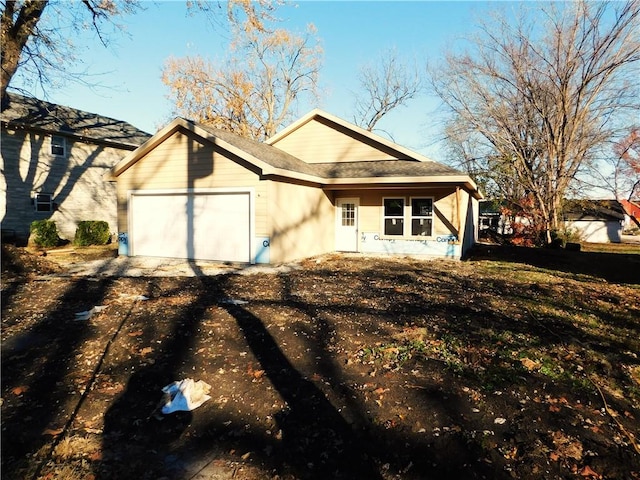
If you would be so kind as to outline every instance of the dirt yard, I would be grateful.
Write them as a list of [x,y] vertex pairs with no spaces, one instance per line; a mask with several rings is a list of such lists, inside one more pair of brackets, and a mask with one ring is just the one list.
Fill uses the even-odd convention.
[[[463,479],[640,479],[640,246],[576,252],[484,246],[468,262],[430,261],[333,255],[302,261],[293,268],[248,274],[238,271],[211,276],[140,277],[67,275],[72,264],[112,256],[114,251],[86,250],[43,257],[15,247],[2,246],[2,479]],[[192,411],[162,414],[163,386],[188,378],[209,383],[211,399]]]

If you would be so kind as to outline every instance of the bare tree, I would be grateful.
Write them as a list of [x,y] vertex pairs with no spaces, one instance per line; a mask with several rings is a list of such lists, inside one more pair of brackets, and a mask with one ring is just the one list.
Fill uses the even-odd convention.
[[0,40],[2,61],[0,92],[4,104],[6,99],[6,91],[11,81],[18,72],[30,88],[49,86],[55,76],[65,79],[78,79],[83,76],[71,70],[71,65],[78,62],[77,50],[71,39],[82,30],[89,28],[94,29],[103,45],[107,46],[109,42],[108,30],[120,28],[114,21],[120,16],[136,11],[139,6],[137,0],[84,0],[78,2],[47,0],[2,0]]
[[359,73],[360,90],[355,93],[354,122],[359,126],[372,132],[380,120],[387,114],[398,107],[406,105],[408,101],[416,97],[421,89],[421,80],[416,66],[400,58],[395,49],[391,49],[381,54],[379,59],[374,62],[363,65]]
[[170,89],[169,98],[173,100],[176,114],[187,117],[193,120],[235,132],[247,137],[263,140],[271,136],[295,114],[294,103],[305,95],[316,96],[322,51],[314,35],[316,30],[310,25],[305,34],[300,36],[283,29],[267,30],[244,22],[236,31],[231,57],[222,64],[200,57],[169,58],[165,63],[162,76],[163,81]]
[[[114,34],[122,30],[117,20],[125,15],[137,12],[141,7],[139,0],[0,0],[2,8],[0,38],[2,65],[0,92],[4,105],[7,98],[5,93],[15,75],[21,75],[27,94],[40,87],[44,92],[55,80],[82,82],[87,78],[87,72],[72,70],[80,63],[79,50],[72,40],[83,30],[92,29],[105,47],[109,46]],[[194,14],[205,14],[213,22],[218,22],[225,17],[235,22],[245,22],[258,30],[264,29],[264,22],[270,19],[278,0],[230,0],[222,7],[221,3],[204,0],[186,0],[187,9]]]
[[607,191],[617,200],[626,199],[630,201],[640,200],[640,127],[635,127],[623,138],[612,145],[612,154],[606,155],[604,160],[590,167],[583,176],[582,183],[589,187]]
[[619,188],[614,192],[617,199],[624,198],[626,193],[627,200],[640,200],[640,128],[636,127],[623,139],[614,146],[614,151],[617,157],[620,161],[616,166],[615,172],[619,180],[616,185]]
[[[581,167],[596,160],[596,152],[632,121],[640,108],[637,85],[640,44],[638,37],[640,2],[635,0],[625,3],[610,2],[596,3],[586,1],[544,4],[522,8],[516,21],[497,14],[493,22],[482,25],[478,36],[472,40],[471,50],[461,54],[449,53],[443,68],[432,74],[432,82],[436,91],[452,114],[458,135],[476,139],[475,152],[469,157],[481,162],[486,172],[497,171],[491,180],[498,183],[506,180],[500,176],[504,170],[515,175],[506,177],[507,181],[516,180],[526,194],[521,203],[541,229],[547,242],[551,242],[551,232],[557,229],[563,196]],[[496,158],[504,168],[496,169]]]

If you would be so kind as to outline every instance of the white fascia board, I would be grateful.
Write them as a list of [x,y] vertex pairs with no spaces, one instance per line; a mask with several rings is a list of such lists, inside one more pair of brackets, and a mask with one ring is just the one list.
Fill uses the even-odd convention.
[[338,188],[344,185],[351,185],[356,186],[360,185],[364,187],[371,185],[400,184],[414,185],[419,184],[454,184],[463,185],[472,190],[476,190],[475,185],[469,177],[465,176],[420,176],[418,177],[378,177],[354,178],[324,179],[322,183],[328,188]]
[[108,181],[115,181],[118,176],[126,170],[138,160],[175,132],[180,127],[188,128],[189,124],[182,118],[177,118],[161,129],[144,143],[128,154],[109,171],[103,175],[103,180]]

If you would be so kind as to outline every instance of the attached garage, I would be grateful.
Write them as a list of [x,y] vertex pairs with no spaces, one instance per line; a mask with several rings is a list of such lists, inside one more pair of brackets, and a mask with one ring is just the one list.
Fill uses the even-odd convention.
[[130,191],[129,246],[131,255],[243,262],[251,262],[252,227],[251,214],[252,195],[250,191],[181,191]]

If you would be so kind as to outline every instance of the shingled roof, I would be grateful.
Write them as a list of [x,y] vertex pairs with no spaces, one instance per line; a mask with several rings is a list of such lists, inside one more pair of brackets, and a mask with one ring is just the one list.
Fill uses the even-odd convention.
[[151,140],[135,151],[129,154],[105,176],[106,180],[113,181],[123,172],[176,131],[185,129],[193,132],[204,140],[212,143],[242,158],[260,169],[263,175],[271,175],[315,183],[320,186],[334,188],[341,185],[353,185],[389,184],[397,183],[408,184],[424,182],[449,183],[460,183],[468,187],[477,198],[482,198],[474,182],[464,173],[442,164],[430,160],[424,161],[417,153],[415,158],[327,163],[307,163],[271,144],[244,137],[234,133],[179,117],[154,135]]
[[622,205],[616,200],[590,200],[583,199],[579,200],[566,200],[563,209],[563,216],[565,220],[608,220],[619,221],[624,219],[624,211]]
[[276,168],[309,175],[317,176],[317,173],[313,166],[304,162],[296,157],[270,145],[224,130],[206,125],[200,124],[187,119],[183,119],[192,125],[197,126],[211,135],[261,160],[271,166]]
[[242,137],[234,133],[197,123],[184,119],[192,125],[196,125],[216,137],[244,151],[276,168],[309,175],[325,179],[358,178],[391,177],[414,177],[464,175],[464,173],[442,164],[432,161],[426,162],[413,159],[399,160],[367,161],[342,162],[338,163],[323,163],[309,164],[271,145],[247,138]]
[[73,137],[83,141],[88,141],[115,146],[131,150],[135,149],[151,137],[149,133],[143,131],[126,122],[96,114],[12,93],[9,93],[9,106],[2,111],[1,118],[3,125],[40,131],[46,133],[63,135]]

